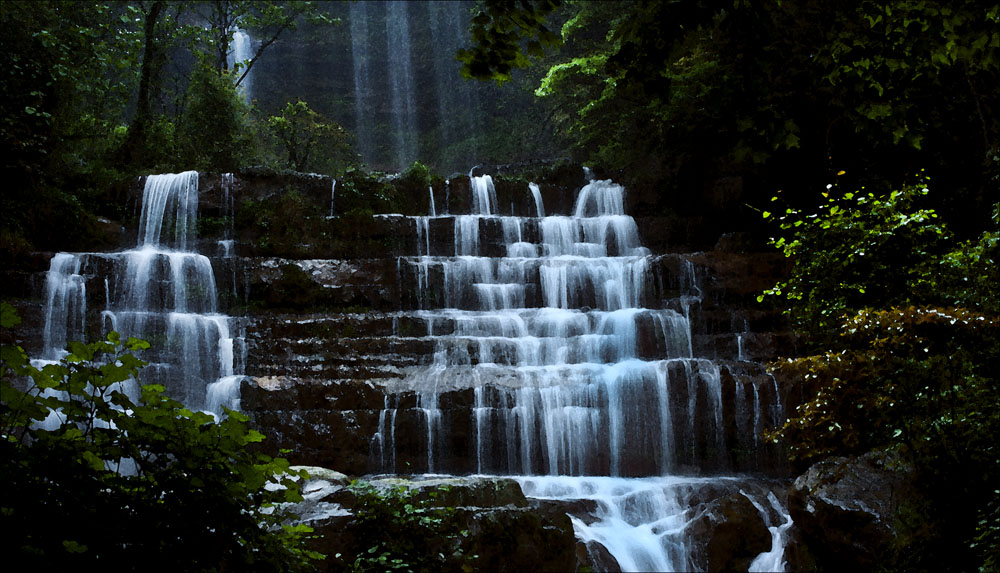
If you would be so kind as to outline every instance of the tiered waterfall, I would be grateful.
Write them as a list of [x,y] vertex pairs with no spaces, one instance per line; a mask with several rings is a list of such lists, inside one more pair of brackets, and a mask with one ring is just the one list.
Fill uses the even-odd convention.
[[[244,344],[237,321],[219,312],[215,275],[210,258],[193,250],[197,243],[199,175],[194,171],[175,174],[151,175],[145,180],[136,248],[116,253],[59,253],[53,257],[47,277],[43,359],[56,360],[64,356],[67,341],[91,339],[112,330],[149,341],[152,347],[140,357],[150,363],[142,372],[142,382],[163,384],[168,393],[192,408],[220,411],[222,406],[238,406],[238,381],[243,362]],[[88,324],[87,304],[99,297],[88,296],[88,291],[104,291],[98,325]],[[222,176],[223,183],[232,179]]]
[[[537,185],[530,186],[536,209],[536,217],[503,216],[499,212],[492,178],[471,176],[471,215],[414,217],[419,253],[399,259],[398,270],[405,310],[396,316],[395,335],[423,339],[434,350],[432,359],[408,369],[400,381],[389,385],[372,446],[373,467],[383,472],[473,473],[517,476],[527,496],[549,500],[588,499],[598,503],[596,521],[573,520],[579,538],[604,545],[625,570],[690,570],[698,567],[694,554],[695,499],[743,495],[760,513],[773,535],[772,550],[757,557],[752,570],[780,569],[784,532],[792,522],[765,481],[726,476],[762,470],[774,452],[761,433],[783,417],[779,391],[770,376],[746,376],[747,363],[695,355],[692,327],[702,296],[692,264],[681,265],[668,286],[650,267],[654,257],[640,243],[636,222],[624,212],[624,188],[610,180],[591,180],[580,189],[570,214],[546,216]],[[419,419],[399,427],[402,411]],[[440,240],[449,231],[453,241]]]

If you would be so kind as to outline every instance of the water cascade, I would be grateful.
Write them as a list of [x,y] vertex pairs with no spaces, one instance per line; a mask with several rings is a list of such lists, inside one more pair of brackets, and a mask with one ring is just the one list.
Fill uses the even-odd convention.
[[[53,256],[47,276],[43,358],[56,361],[65,355],[64,347],[68,341],[92,338],[111,330],[148,340],[152,347],[141,357],[150,363],[143,371],[143,382],[163,384],[170,394],[192,408],[207,409],[238,405],[238,375],[243,365],[243,338],[234,319],[219,313],[215,277],[210,259],[192,250],[196,242],[198,206],[198,173],[193,171],[178,174],[152,175],[147,178],[143,193],[137,246],[133,249],[115,253],[60,253]],[[89,284],[104,290],[105,307],[99,312],[99,324],[88,329],[87,293]]]
[[335,193],[337,182],[335,178],[332,181],[331,188],[330,205],[330,209],[329,216],[334,218],[335,214]]
[[[412,367],[398,387],[391,387],[371,446],[375,469],[395,474],[404,455],[410,471],[517,475],[529,496],[548,499],[594,499],[601,508],[596,522],[577,525],[577,536],[602,542],[626,570],[691,570],[689,498],[703,486],[738,494],[741,487],[772,528],[774,547],[759,563],[780,567],[784,522],[775,517],[769,492],[724,475],[762,471],[767,464],[766,448],[758,436],[783,416],[776,386],[744,375],[741,363],[694,355],[691,320],[703,293],[690,263],[680,266],[673,297],[658,295],[651,266],[655,258],[640,243],[636,222],[624,212],[624,189],[610,180],[592,180],[580,190],[571,215],[546,215],[538,185],[529,185],[538,217],[500,216],[492,177],[470,175],[470,215],[415,217],[418,254],[399,259],[399,283],[417,285],[398,322],[433,344],[433,357],[424,365]],[[398,409],[407,392],[416,397],[418,434],[397,438]],[[466,441],[472,453],[465,462],[455,446]],[[431,240],[452,229],[452,243]],[[451,431],[457,427],[470,428],[462,438]],[[644,509],[636,514],[635,499],[643,499]],[[466,410],[453,404],[469,400]]]
[[[443,172],[478,160],[477,135],[483,128],[483,112],[493,108],[483,95],[493,88],[462,80],[455,52],[466,44],[473,2],[447,0],[408,2],[404,0],[368,1],[333,9],[349,24],[351,58],[346,60],[339,54],[324,55],[330,69],[324,74],[309,78],[310,83],[327,81],[325,89],[352,94],[354,106],[343,109],[327,110],[328,116],[346,125],[353,125],[357,149],[366,163],[381,170],[402,172],[417,158]],[[276,67],[272,73],[285,74],[289,70],[265,63]],[[284,100],[295,96],[282,89]]]
[[[463,135],[481,131],[481,115],[478,111],[480,94],[477,82],[455,81],[460,75],[460,64],[455,58],[455,52],[464,47],[468,26],[466,21],[469,7],[456,2],[435,0],[426,3],[433,47],[433,64],[438,110],[438,125],[441,132],[441,140],[448,145],[453,145],[462,139]],[[476,138],[467,138],[469,148],[465,150],[461,159],[467,162],[475,161],[478,151],[475,147]]]

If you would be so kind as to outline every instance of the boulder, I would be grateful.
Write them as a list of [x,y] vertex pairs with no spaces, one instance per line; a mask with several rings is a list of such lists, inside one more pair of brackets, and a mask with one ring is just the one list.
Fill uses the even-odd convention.
[[796,479],[789,495],[789,511],[795,524],[796,533],[816,561],[831,570],[875,569],[896,532],[893,523],[901,501],[910,487],[907,468],[900,465],[894,456],[881,452],[871,452],[856,458],[837,457],[817,463]]
[[737,492],[713,500],[705,504],[690,526],[689,530],[692,538],[704,543],[704,550],[695,552],[696,559],[700,560],[699,567],[709,571],[725,571],[746,570],[755,557],[771,548],[771,534],[759,511],[745,494]]

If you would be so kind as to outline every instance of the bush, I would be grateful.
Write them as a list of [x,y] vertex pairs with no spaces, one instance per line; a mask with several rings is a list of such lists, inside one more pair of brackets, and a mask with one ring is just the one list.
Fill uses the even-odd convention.
[[[251,452],[251,447],[264,437],[247,426],[248,417],[232,410],[219,422],[211,414],[191,411],[163,394],[163,386],[136,384],[142,361],[129,353],[149,347],[147,343],[131,338],[124,342],[113,331],[102,342],[69,344],[70,354],[59,362],[34,367],[19,346],[5,345],[0,356],[0,475],[5,488],[0,514],[8,558],[44,570],[96,567],[106,564],[125,570],[282,571],[311,569],[311,560],[322,557],[303,548],[309,528],[287,524],[292,517],[276,511],[278,502],[302,500],[294,481],[306,475],[291,470],[286,460]],[[8,329],[17,321],[9,306],[3,305],[3,326]]]
[[363,544],[353,562],[341,555],[337,556],[343,566],[357,572],[398,570],[417,571],[472,571],[472,563],[478,556],[465,556],[460,542],[469,535],[469,530],[458,530],[455,519],[456,508],[434,506],[434,500],[442,493],[447,493],[449,487],[443,486],[422,496],[418,491],[402,485],[381,489],[367,482],[355,481],[348,488],[357,497],[354,506],[356,512],[354,534]]
[[357,163],[357,156],[352,149],[348,132],[336,122],[311,109],[305,101],[299,100],[293,102],[287,102],[280,115],[267,117],[266,123],[286,159],[284,167],[301,172],[309,170],[327,173],[340,174],[347,168]]
[[[880,197],[870,193],[840,193],[837,188],[823,194],[824,203],[818,211],[809,215],[788,206],[783,213],[763,212],[764,218],[776,220],[785,235],[771,240],[772,244],[794,260],[791,276],[760,296],[758,301],[769,295],[783,297],[794,325],[819,343],[827,342],[848,315],[866,307],[884,308],[895,305],[924,304],[941,302],[933,298],[938,292],[915,288],[925,277],[927,260],[941,256],[950,247],[949,234],[933,210],[918,208],[918,201],[930,192],[926,186],[916,184]],[[771,198],[778,205],[778,196]]]
[[187,104],[176,131],[176,145],[182,165],[191,170],[230,172],[250,163],[255,154],[255,144],[250,134],[248,111],[237,91],[230,75],[217,73],[207,62],[200,62],[193,71],[186,95]]
[[[997,229],[984,231],[977,240],[955,242],[933,211],[917,206],[929,189],[918,184],[882,197],[860,193],[827,193],[821,211],[807,215],[789,207],[781,216],[763,215],[777,220],[784,234],[771,242],[794,260],[790,277],[759,297],[782,296],[797,328],[808,338],[813,355],[777,362],[771,368],[815,391],[773,436],[785,442],[793,458],[808,464],[827,456],[858,455],[874,450],[891,450],[910,471],[917,496],[904,500],[895,519],[895,552],[883,563],[887,569],[916,570],[988,568],[996,564],[1000,510],[996,485],[1000,480],[997,446],[1000,440],[1000,332]],[[994,209],[994,224],[1000,229],[1000,214]]]

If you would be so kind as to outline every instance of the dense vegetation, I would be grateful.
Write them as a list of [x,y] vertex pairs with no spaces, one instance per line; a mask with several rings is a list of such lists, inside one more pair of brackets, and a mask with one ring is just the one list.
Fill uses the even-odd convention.
[[[248,417],[231,410],[219,421],[206,412],[193,412],[165,395],[163,386],[138,384],[139,369],[146,364],[132,354],[150,346],[133,338],[124,341],[113,331],[102,341],[89,344],[74,342],[69,345],[70,354],[58,362],[35,367],[18,346],[4,344],[0,358],[0,481],[5,489],[0,516],[4,531],[7,559],[44,570],[109,566],[116,570],[281,571],[312,570],[311,561],[321,556],[305,548],[309,527],[288,524],[292,517],[280,511],[281,503],[302,501],[297,483],[306,473],[292,470],[286,460],[255,453],[250,448],[264,436],[247,427]],[[2,327],[8,329],[19,321],[11,307],[3,303]]]
[[994,206],[991,228],[970,240],[957,240],[932,209],[918,207],[918,202],[933,192],[930,187],[910,186],[881,197],[871,193],[831,189],[822,208],[810,214],[789,208],[764,213],[781,227],[773,243],[795,260],[790,277],[761,296],[778,298],[802,336],[805,354],[772,364],[778,375],[800,380],[813,393],[773,436],[785,443],[800,467],[828,456],[852,456],[875,450],[888,452],[916,493],[902,502],[899,516],[893,516],[897,534],[892,553],[883,557],[887,569],[995,570],[1000,549],[1000,494],[995,487],[1000,475],[997,447],[1000,439],[1000,306],[1000,204]]

